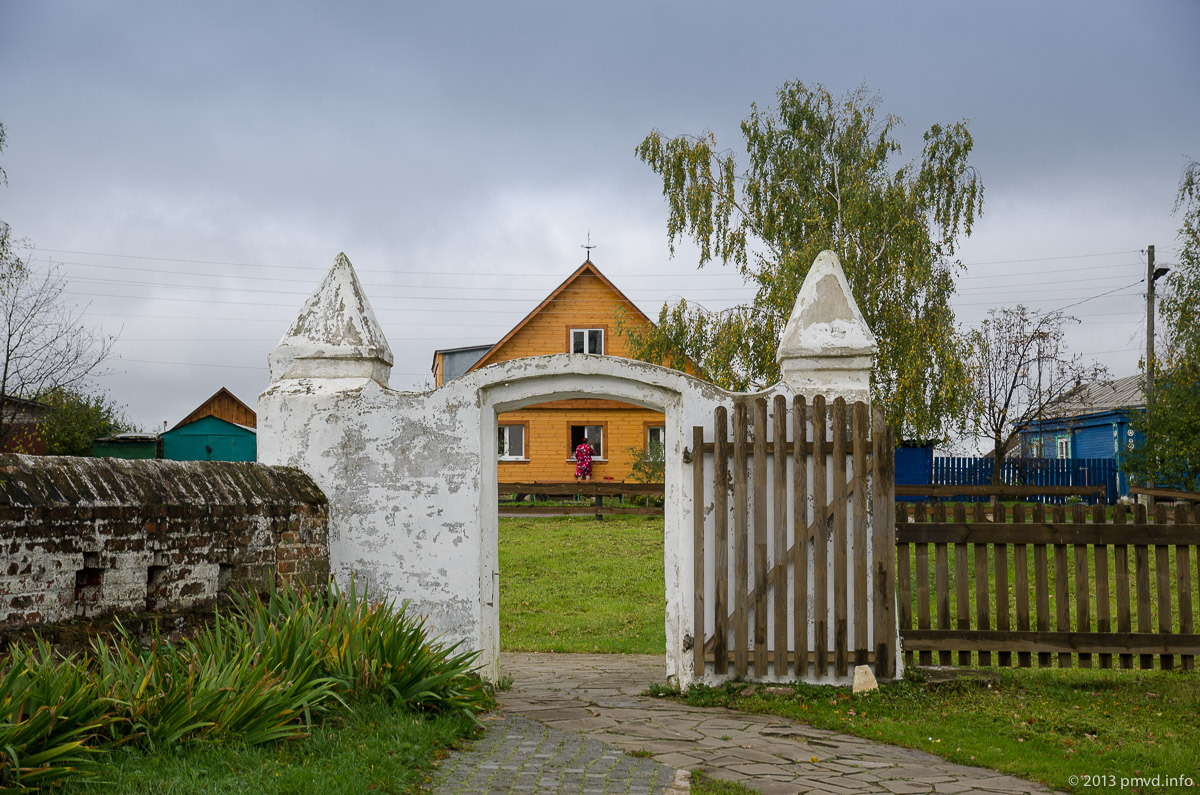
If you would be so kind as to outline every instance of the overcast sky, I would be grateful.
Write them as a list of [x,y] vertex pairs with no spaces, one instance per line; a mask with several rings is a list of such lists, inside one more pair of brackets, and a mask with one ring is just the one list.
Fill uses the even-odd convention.
[[426,388],[434,349],[495,342],[580,264],[590,230],[594,263],[650,315],[678,295],[718,310],[748,298],[752,292],[720,265],[698,271],[690,248],[668,256],[661,182],[633,153],[653,127],[672,135],[712,129],[722,144],[740,150],[739,124],[753,102],[768,108],[784,81],[822,82],[837,94],[865,84],[903,121],[904,160],[919,156],[921,133],[931,124],[969,118],[985,192],[984,217],[960,251],[965,267],[955,303],[960,323],[977,323],[990,307],[1024,303],[1034,309],[1069,308],[1082,321],[1068,336],[1073,349],[1105,361],[1115,376],[1134,375],[1144,342],[1144,247],[1155,243],[1159,265],[1175,261],[1178,220],[1170,214],[1181,168],[1200,151],[1200,2],[787,3],[613,2],[279,3],[39,2],[0,0],[0,118],[8,132],[0,217],[36,246],[34,266],[58,265],[88,322],[120,336],[110,373],[97,381],[147,430],[174,423],[223,385],[252,406],[267,383],[266,356],[340,250],[353,261],[397,357],[390,384],[397,389]]

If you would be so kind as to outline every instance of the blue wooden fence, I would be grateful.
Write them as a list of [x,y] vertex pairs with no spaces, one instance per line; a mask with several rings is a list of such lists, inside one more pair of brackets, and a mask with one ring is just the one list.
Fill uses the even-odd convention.
[[[1117,482],[1118,468],[1115,459],[1076,459],[1020,458],[1003,460],[1001,466],[1001,482],[1007,485],[1050,486],[1106,486],[1108,504],[1115,503],[1119,495]],[[933,457],[930,485],[991,485],[993,460],[989,458]],[[1067,497],[1038,497],[1031,500],[1049,503],[1063,503]],[[967,501],[984,499],[962,497],[955,501]]]

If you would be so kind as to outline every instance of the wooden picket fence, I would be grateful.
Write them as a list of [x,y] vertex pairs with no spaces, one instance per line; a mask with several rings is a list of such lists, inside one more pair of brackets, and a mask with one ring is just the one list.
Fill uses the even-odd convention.
[[[816,396],[810,408],[803,397],[776,396],[771,407],[771,430],[765,397],[735,401],[730,439],[727,407],[716,407],[710,442],[702,426],[693,427],[693,443],[684,460],[692,464],[694,502],[694,671],[768,679],[825,678],[831,673],[844,678],[851,664],[874,664],[877,677],[894,677],[896,670],[894,503],[894,434],[877,408],[869,426],[867,405],[836,399],[828,412],[825,398]],[[868,540],[869,493],[873,500],[873,532]]]
[[983,665],[1016,666],[1031,667],[1036,653],[1038,667],[1090,666],[1132,668],[1136,654],[1140,668],[1159,667],[1174,668],[1176,654],[1183,669],[1192,670],[1200,647],[1200,635],[1195,634],[1193,592],[1200,593],[1200,509],[1156,507],[1151,523],[1144,506],[1112,506],[1083,506],[1013,506],[1011,516],[1002,507],[993,517],[985,504],[956,504],[949,513],[945,504],[907,506],[897,505],[896,524],[899,629],[907,663],[951,665]]

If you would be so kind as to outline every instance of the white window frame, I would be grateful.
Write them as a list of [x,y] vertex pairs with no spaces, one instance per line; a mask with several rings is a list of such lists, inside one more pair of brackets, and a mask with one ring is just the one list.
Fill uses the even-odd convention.
[[[572,328],[570,331],[570,341],[571,339],[570,353],[576,353],[576,344],[575,346],[576,335],[582,335],[584,354],[593,355],[603,355],[605,346],[605,336],[603,328]],[[600,337],[600,351],[589,350],[590,332],[597,332]]]
[[658,425],[656,426],[647,426],[646,449],[648,451],[652,449],[652,444],[656,441],[653,439],[657,431],[658,438],[657,443],[665,449],[665,425]]
[[[528,460],[525,456],[525,451],[527,444],[527,428],[523,423],[498,424],[497,451],[499,461],[523,461]],[[511,449],[510,432],[512,428],[521,428],[521,455],[513,455],[509,453],[500,453],[501,447],[506,451]],[[504,445],[500,444],[499,439],[500,435],[504,437]]]
[[1056,450],[1058,459],[1071,459],[1071,440],[1069,436],[1063,436],[1056,439]]

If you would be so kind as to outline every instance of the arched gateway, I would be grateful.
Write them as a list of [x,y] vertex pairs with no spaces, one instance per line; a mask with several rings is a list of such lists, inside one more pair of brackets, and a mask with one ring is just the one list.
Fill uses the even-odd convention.
[[[850,655],[873,659],[881,676],[896,672],[894,596],[887,573],[892,527],[873,520],[869,500],[887,480],[881,434],[876,432],[874,463],[866,465],[865,406],[846,415],[845,401],[865,400],[875,342],[853,300],[835,255],[819,256],[803,287],[779,351],[786,381],[760,394],[734,394],[668,368],[615,357],[567,354],[513,360],[482,368],[428,392],[397,392],[386,386],[393,355],[349,261],[341,254],[269,358],[271,384],[258,400],[259,461],[300,467],[320,485],[329,499],[331,568],[339,581],[367,581],[371,594],[405,601],[439,634],[481,650],[482,674],[498,677],[497,414],[530,405],[567,398],[609,398],[663,412],[666,418],[665,569],[666,672],[682,685],[740,675],[758,679],[845,678]],[[732,443],[720,423],[731,406],[735,422]],[[843,440],[846,431],[862,436],[858,442]],[[844,434],[826,433],[839,420]],[[768,422],[777,435],[767,448]]]

